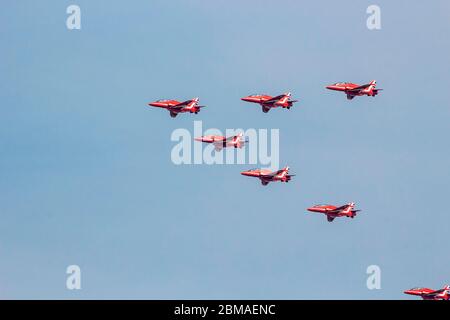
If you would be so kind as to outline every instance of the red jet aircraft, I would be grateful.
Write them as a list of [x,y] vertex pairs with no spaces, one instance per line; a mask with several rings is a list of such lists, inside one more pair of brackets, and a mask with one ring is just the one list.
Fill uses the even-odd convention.
[[249,142],[243,138],[243,133],[239,133],[238,135],[228,137],[211,135],[198,137],[194,139],[197,141],[208,143],[213,143],[216,151],[221,151],[222,149],[227,147],[242,148],[246,142]]
[[272,108],[280,107],[290,109],[297,100],[290,100],[291,94],[290,92],[284,94],[273,97],[269,95],[262,94],[252,95],[240,99],[247,102],[257,103],[260,104],[264,113],[266,113]]
[[326,215],[329,222],[331,222],[337,217],[342,217],[344,216],[353,218],[355,217],[357,212],[362,211],[360,210],[354,210],[354,208],[355,204],[352,202],[345,205],[338,207],[331,205],[318,205],[311,207],[307,209],[308,211],[322,213]]
[[170,116],[174,118],[180,113],[188,112],[197,114],[201,109],[206,106],[198,106],[199,98],[195,98],[193,99],[182,102],[175,100],[159,100],[152,102],[148,104],[150,106],[162,108],[166,109],[170,112]]
[[376,81],[372,80],[369,84],[360,85],[352,83],[346,83],[342,82],[327,86],[326,88],[330,90],[342,91],[347,94],[347,99],[351,100],[356,96],[361,96],[365,95],[370,96],[376,96],[381,89],[376,89]]
[[437,290],[435,290],[427,288],[415,288],[408,290],[404,291],[405,294],[420,296],[425,300],[450,300],[450,286],[446,285],[443,289]]
[[262,185],[266,186],[269,182],[279,181],[284,182],[288,182],[290,181],[292,176],[296,176],[295,175],[291,175],[287,172],[289,172],[289,168],[287,165],[286,167],[280,170],[273,172],[269,170],[265,169],[254,169],[242,172],[241,173],[242,175],[259,178],[261,181]]

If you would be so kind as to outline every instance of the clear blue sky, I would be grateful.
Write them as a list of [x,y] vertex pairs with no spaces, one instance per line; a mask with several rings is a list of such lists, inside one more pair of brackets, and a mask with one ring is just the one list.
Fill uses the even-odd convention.
[[[125,298],[140,298],[373,299],[407,299],[402,290],[415,286],[441,287],[450,281],[450,245],[448,238],[450,211],[446,209],[450,190],[449,108],[450,80],[450,2],[432,1],[422,4],[409,1],[158,1],[4,1],[0,16],[0,298]],[[203,120],[204,128],[279,128],[281,137],[281,164],[288,164],[297,175],[290,184],[273,184],[263,188],[258,182],[238,174],[249,166],[235,165],[209,166],[174,166],[170,159],[170,133],[176,128],[192,128],[194,120]],[[173,120],[165,111],[147,108],[145,103],[161,98],[189,98],[197,96],[209,107],[196,116],[184,114]],[[274,110],[264,115],[258,107],[238,100],[244,95],[260,92],[275,94],[289,90],[301,101],[291,110]],[[384,90],[376,98],[360,97],[348,102],[343,94],[324,90],[325,85],[339,81],[365,82],[375,78]],[[345,203],[353,200],[364,212],[354,220],[338,219],[329,224],[323,216],[306,212],[305,208],[318,203]],[[78,264],[82,270],[82,291],[68,291],[65,286],[67,265]],[[366,28],[366,7],[372,3],[381,6],[382,30],[372,32]],[[82,30],[66,30],[66,6],[75,3],[82,9]],[[382,269],[382,290],[366,289],[366,268],[374,263]]]

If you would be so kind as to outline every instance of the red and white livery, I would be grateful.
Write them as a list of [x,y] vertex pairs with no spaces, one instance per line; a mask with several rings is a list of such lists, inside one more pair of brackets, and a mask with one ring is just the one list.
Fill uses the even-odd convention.
[[194,99],[183,101],[185,102],[180,102],[176,100],[166,100],[164,99],[155,101],[148,104],[149,106],[163,108],[169,111],[171,117],[175,118],[179,113],[184,113],[188,112],[197,114],[202,108],[206,106],[198,106],[199,98],[194,98]]
[[246,176],[259,178],[262,184],[262,185],[266,186],[269,182],[273,182],[277,181],[284,182],[288,182],[290,181],[292,176],[296,176],[295,175],[289,174],[289,168],[287,165],[286,167],[280,170],[273,172],[267,169],[254,169],[242,172],[241,173],[241,174]]
[[307,210],[311,212],[322,213],[326,215],[329,222],[331,222],[337,217],[347,217],[354,218],[358,212],[362,210],[356,210],[354,209],[355,203],[352,202],[345,205],[339,207],[332,205],[316,205],[307,209]]
[[297,100],[290,100],[291,94],[290,92],[276,96],[272,97],[272,96],[264,94],[258,94],[247,96],[240,99],[247,102],[260,104],[264,113],[269,112],[271,108],[275,108],[280,107],[290,109]]
[[363,95],[372,96],[376,96],[381,89],[376,89],[376,80],[372,80],[370,83],[362,85],[352,83],[344,82],[339,82],[325,87],[330,90],[331,90],[344,92],[347,96],[347,99],[351,100],[356,96],[365,96]]
[[447,285],[443,288],[438,290],[434,290],[429,288],[414,288],[404,291],[405,294],[413,295],[422,297],[422,299],[427,300],[450,300],[450,286],[448,285]]
[[196,141],[207,143],[213,143],[216,151],[220,151],[224,148],[228,147],[241,148],[245,145],[246,142],[249,142],[243,137],[243,133],[239,133],[238,135],[228,137],[211,135],[203,136],[195,138]]

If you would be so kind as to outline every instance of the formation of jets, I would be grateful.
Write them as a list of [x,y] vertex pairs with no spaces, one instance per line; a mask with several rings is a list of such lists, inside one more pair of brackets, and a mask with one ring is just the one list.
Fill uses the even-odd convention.
[[[241,100],[252,103],[256,103],[260,105],[264,113],[268,113],[273,108],[281,107],[282,108],[289,109],[299,100],[291,100],[291,93],[289,92],[274,96],[263,94],[257,94],[251,95],[241,98]],[[166,99],[157,100],[148,104],[150,106],[165,109],[169,111],[171,117],[175,118],[180,113],[191,113],[198,114],[201,108],[206,106],[199,106],[199,98],[195,98],[181,102],[176,100]],[[335,83],[325,87],[330,90],[345,92],[348,100],[352,100],[355,96],[376,96],[381,89],[376,89],[376,81],[372,80],[368,84],[360,85],[348,82],[341,82]]]
[[[273,96],[265,94],[256,94],[243,97],[242,101],[259,104],[263,112],[267,113],[273,108],[277,108],[290,109],[299,100],[291,100],[291,93],[287,92],[279,95]],[[165,99],[155,101],[148,104],[150,106],[165,109],[169,111],[171,117],[175,118],[180,113],[191,113],[198,114],[201,108],[206,106],[199,106],[199,97],[181,102],[177,100]],[[282,169],[273,172],[267,169],[253,169],[241,172],[241,175],[258,178],[262,185],[266,186],[271,182],[289,182],[295,174],[289,174],[289,167],[287,166]],[[359,85],[351,83],[336,83],[326,87],[327,89],[346,92],[348,99],[352,99],[355,96],[360,96],[364,95],[371,96],[375,96],[380,89],[375,89],[376,85],[376,81],[374,80],[369,83],[364,85]],[[241,148],[248,142],[241,134],[229,137],[213,135],[209,135],[193,138],[199,142],[213,144],[216,151],[220,151],[224,148],[230,147]],[[317,205],[307,209],[308,211],[326,214],[328,222],[332,222],[336,217],[347,217],[354,218],[359,210],[354,209],[354,203],[350,203],[339,207],[331,205]]]
[[[273,108],[278,108],[289,109],[299,100],[291,100],[291,93],[287,92],[279,95],[273,96],[265,94],[259,94],[251,95],[241,98],[242,101],[259,104],[263,112],[267,113]],[[150,106],[165,109],[169,111],[171,117],[174,118],[180,113],[189,113],[198,114],[201,108],[206,106],[199,106],[199,97],[181,102],[176,100],[158,100],[147,104]],[[376,81],[373,80],[366,84],[360,85],[348,82],[339,82],[325,87],[330,90],[344,92],[348,100],[352,100],[355,96],[370,96],[375,97],[381,89],[376,88]],[[354,218],[360,210],[355,210],[355,203],[351,202],[341,206],[337,206],[328,204],[324,205],[316,205],[306,209],[311,212],[324,214],[330,223],[337,217],[345,217]],[[273,172],[266,169],[252,169],[241,172],[242,175],[259,179],[262,185],[266,186],[271,182],[289,182],[294,175],[289,173],[289,167],[287,166],[279,170]],[[203,143],[213,144],[216,151],[220,151],[224,148],[230,147],[235,148],[242,148],[247,141],[242,133],[237,135],[228,137],[222,136],[211,135],[196,137],[195,140]],[[426,300],[450,300],[450,286],[446,285],[444,288],[437,290],[426,288],[415,288],[404,291],[405,294],[419,296]]]
[[[241,98],[241,100],[248,102],[256,103],[260,104],[264,113],[266,113],[272,108],[276,108],[280,107],[283,108],[290,109],[297,100],[290,100],[291,94],[292,93],[288,92],[277,96],[272,96],[264,94],[252,95]],[[198,114],[201,108],[206,106],[198,106],[199,98],[196,98],[182,102],[175,100],[167,99],[163,99],[148,103],[149,106],[166,109],[169,111],[171,117],[175,118],[179,113],[191,113]]]
[[422,297],[422,299],[427,300],[450,300],[450,286],[448,285],[447,285],[443,288],[438,290],[434,290],[429,288],[414,288],[404,291],[405,294],[413,295]]
[[[251,95],[241,98],[241,100],[252,103],[256,103],[260,105],[264,113],[268,113],[273,108],[281,107],[282,108],[289,109],[299,100],[291,100],[291,93],[289,92],[274,96],[263,94],[257,94]],[[199,98],[195,98],[181,102],[176,100],[166,99],[159,100],[149,103],[149,106],[167,109],[169,112],[171,117],[175,118],[180,113],[191,113],[198,114],[201,108],[206,106],[199,106]],[[344,92],[349,100],[353,99],[356,96],[376,96],[381,89],[376,89],[376,81],[372,80],[369,84],[360,85],[348,82],[339,82],[325,87],[330,90],[331,90]]]

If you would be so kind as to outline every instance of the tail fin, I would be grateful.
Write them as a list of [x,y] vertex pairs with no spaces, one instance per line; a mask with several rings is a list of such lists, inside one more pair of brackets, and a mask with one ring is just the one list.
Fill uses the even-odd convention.
[[199,98],[197,97],[190,100],[187,100],[185,103],[187,102],[187,107],[192,108],[197,107],[199,100]]
[[287,166],[281,169],[276,172],[276,175],[279,176],[279,177],[285,179],[283,178],[289,177],[289,173],[288,175],[289,170],[289,166]]
[[353,202],[351,202],[347,204],[347,207],[341,212],[350,217],[353,216],[353,212],[352,212],[355,205],[355,203]]
[[290,92],[286,92],[288,93],[285,93],[284,97],[279,100],[280,103],[286,103],[289,99],[291,97],[291,93]]
[[450,300],[450,286],[448,285],[447,285],[442,289],[444,289],[443,294],[443,300]]
[[232,142],[235,143],[235,147],[241,148],[242,147],[244,142],[242,138],[243,137],[243,133],[242,132],[238,134],[233,137]]
[[372,93],[374,90],[376,86],[376,80],[372,80],[367,86],[362,92],[363,92],[369,95],[372,95]]

